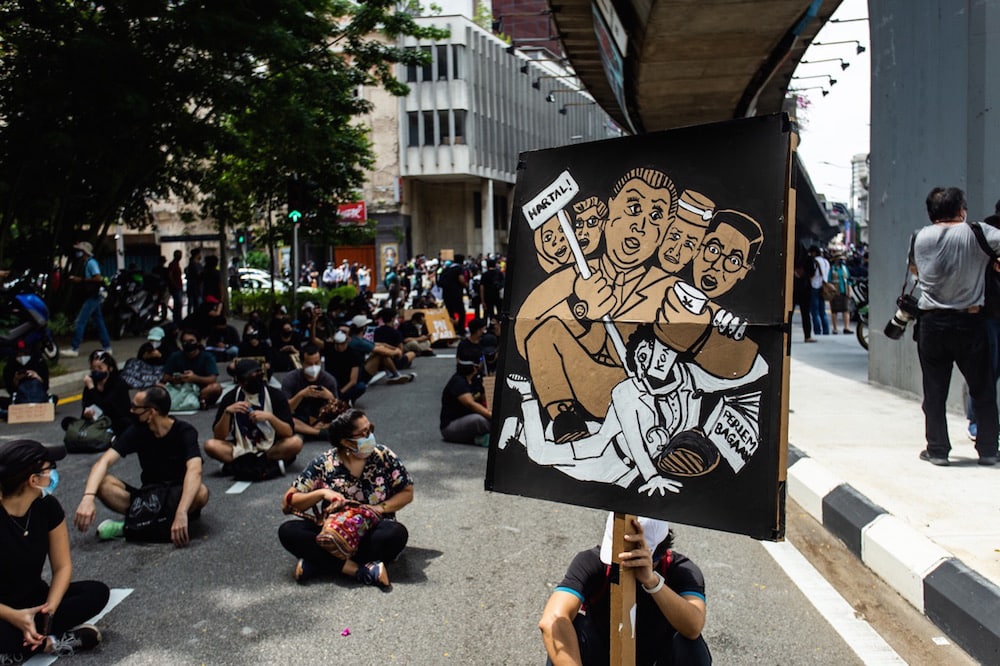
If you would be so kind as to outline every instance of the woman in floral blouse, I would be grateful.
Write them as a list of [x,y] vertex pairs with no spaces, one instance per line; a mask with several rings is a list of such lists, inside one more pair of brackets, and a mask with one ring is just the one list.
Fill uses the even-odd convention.
[[[343,573],[365,584],[389,588],[389,578],[384,562],[394,560],[402,551],[408,540],[408,530],[395,519],[395,513],[412,501],[414,491],[412,478],[394,452],[375,442],[374,427],[362,410],[350,409],[334,420],[327,431],[333,448],[315,458],[295,480],[284,496],[283,511],[304,517],[283,523],[279,529],[279,539],[284,547],[298,558],[294,572],[295,580],[301,583],[316,575]],[[380,520],[362,537],[353,558],[344,560],[336,558],[315,542],[321,526],[304,515],[311,509],[321,515],[328,505],[346,500],[362,503],[380,516]]]

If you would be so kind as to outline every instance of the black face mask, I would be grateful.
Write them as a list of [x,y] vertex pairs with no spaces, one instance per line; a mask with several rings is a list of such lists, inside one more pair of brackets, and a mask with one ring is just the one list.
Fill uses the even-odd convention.
[[103,380],[108,377],[109,372],[103,371],[91,371],[90,376],[94,382],[98,382]]
[[243,387],[246,392],[250,394],[259,394],[263,386],[263,380],[258,376],[257,378],[249,379],[243,382]]
[[194,352],[198,350],[200,346],[198,342],[191,341],[183,342],[183,348],[184,352],[189,353]]
[[282,339],[287,340],[291,339],[293,332],[291,331],[282,331],[281,335]]

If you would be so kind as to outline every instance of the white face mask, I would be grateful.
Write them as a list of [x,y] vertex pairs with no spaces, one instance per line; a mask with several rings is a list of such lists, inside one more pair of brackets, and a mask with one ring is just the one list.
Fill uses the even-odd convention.
[[16,358],[17,362],[22,365],[27,365],[31,358],[30,356],[19,356],[17,357]]
[[150,342],[153,349],[157,349],[160,347],[161,343],[160,341],[156,340]]
[[305,373],[310,377],[315,378],[320,373],[321,367],[320,365],[311,365],[313,366],[308,366],[304,368]]

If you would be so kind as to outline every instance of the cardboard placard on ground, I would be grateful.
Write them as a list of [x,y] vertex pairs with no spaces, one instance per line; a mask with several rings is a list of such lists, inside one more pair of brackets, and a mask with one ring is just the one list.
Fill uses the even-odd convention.
[[443,262],[444,261],[454,261],[454,249],[441,249],[439,252],[439,260]]
[[446,341],[457,339],[453,323],[446,309],[442,308],[437,308],[433,309],[425,309],[405,310],[403,315],[405,319],[410,319],[415,312],[424,312],[427,332],[431,338],[431,342]]
[[492,409],[496,377],[494,376],[487,376],[482,378],[486,403],[488,408]]
[[51,402],[38,403],[14,404],[9,406],[8,411],[8,424],[28,423],[53,422],[55,419],[55,405]]

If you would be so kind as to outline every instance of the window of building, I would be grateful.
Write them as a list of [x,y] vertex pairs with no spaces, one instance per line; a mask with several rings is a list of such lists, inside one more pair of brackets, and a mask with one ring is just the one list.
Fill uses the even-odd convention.
[[437,112],[438,116],[438,125],[440,129],[440,138],[439,145],[449,145],[451,142],[449,126],[449,114],[447,110],[440,110]]
[[431,146],[435,145],[434,116],[434,111],[427,111],[422,112],[424,133],[422,145],[427,146]]
[[478,229],[482,228],[482,196],[481,192],[475,191],[473,193],[473,206],[474,228]]
[[465,137],[466,111],[457,109],[453,111],[454,121],[454,145],[465,145]]
[[426,64],[422,65],[421,81],[430,81],[434,80],[433,75],[433,64],[432,49],[430,46],[420,47],[427,59]]
[[[410,83],[417,82],[417,64],[410,64],[406,65],[406,82]],[[408,47],[405,49],[408,53],[412,53],[416,51],[416,47]]]
[[437,69],[437,80],[448,80],[448,47],[445,45],[440,45],[436,47]]
[[408,139],[407,143],[408,147],[417,147],[420,145],[419,136],[419,116],[418,112],[408,112],[407,116],[408,124]]

